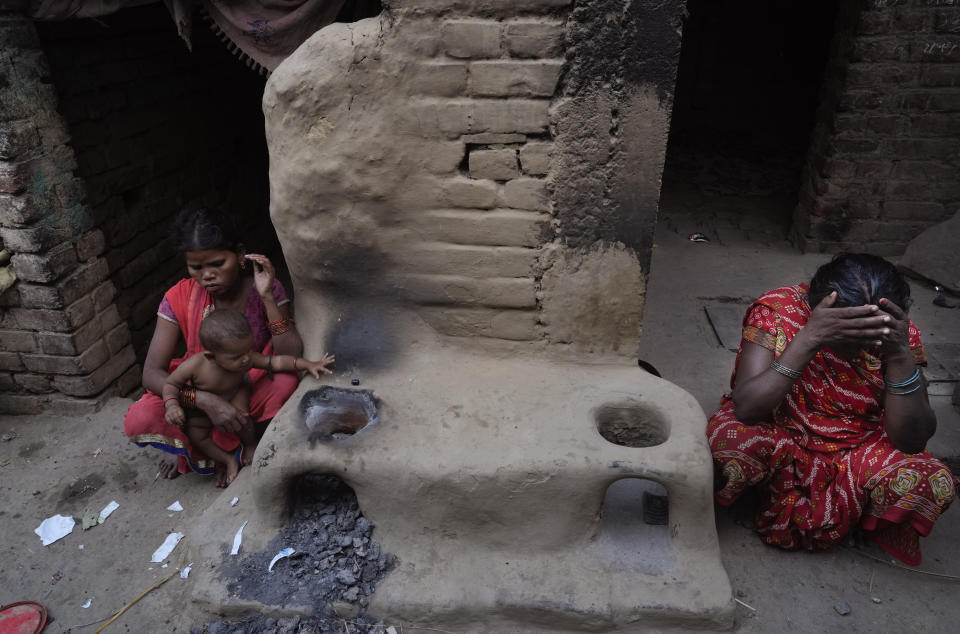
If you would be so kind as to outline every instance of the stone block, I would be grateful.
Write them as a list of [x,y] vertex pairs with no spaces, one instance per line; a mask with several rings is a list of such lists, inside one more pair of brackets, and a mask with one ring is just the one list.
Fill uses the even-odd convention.
[[919,43],[911,50],[910,60],[914,61],[939,63],[944,62],[956,62],[960,61],[960,37],[949,35],[943,35],[938,38]]
[[126,324],[121,323],[110,330],[104,338],[107,346],[111,354],[119,354],[125,347],[131,343],[131,334]]
[[47,406],[47,401],[42,398],[35,395],[8,394],[0,393],[0,413],[11,415],[32,415],[41,413]]
[[525,134],[511,133],[480,133],[476,134],[470,134],[464,135],[460,138],[465,144],[482,145],[520,144],[526,142],[527,138]]
[[68,316],[64,311],[23,308],[10,308],[0,313],[0,327],[9,329],[42,330],[57,332],[69,332],[73,327]]
[[95,306],[98,311],[100,311],[111,305],[116,295],[116,291],[113,283],[108,281],[95,288],[92,294]]
[[[104,310],[97,314],[97,318],[104,332],[107,332],[122,321],[116,305],[110,305]],[[156,316],[156,310],[155,307],[152,311],[152,316]],[[154,304],[152,300],[148,300],[150,304]]]
[[14,162],[0,161],[0,193],[14,194],[18,194],[27,190],[30,182],[30,166],[29,162],[18,161]]
[[553,144],[548,142],[529,142],[522,146],[519,151],[519,157],[522,170],[524,174],[535,176],[539,176],[547,174],[550,168]]
[[392,260],[405,270],[417,273],[442,273],[480,278],[491,277],[529,277],[533,275],[539,251],[532,248],[510,247],[471,246],[443,243],[409,243],[392,256]]
[[441,198],[448,206],[455,207],[479,209],[489,209],[495,206],[497,199],[497,185],[491,181],[472,180],[468,178],[458,177],[443,182]]
[[25,365],[32,372],[51,374],[74,375],[90,373],[108,360],[110,353],[104,341],[98,340],[93,345],[78,356],[38,355],[23,354],[22,358]]
[[18,387],[22,391],[38,394],[44,394],[56,391],[52,382],[52,378],[48,376],[29,373],[22,373],[14,375]]
[[550,202],[546,190],[546,183],[543,179],[525,178],[519,178],[507,182],[503,187],[501,199],[504,207],[537,211],[550,211]]
[[26,156],[40,145],[40,137],[35,122],[28,120],[9,121],[0,124],[0,160],[10,160]]
[[460,210],[434,210],[425,215],[417,233],[424,239],[466,245],[536,247],[552,239],[553,233],[550,216],[545,214],[508,210],[495,210],[484,212]]
[[474,96],[489,97],[551,97],[555,92],[563,65],[562,60],[543,60],[529,61],[507,60],[472,62],[470,66],[469,93]]
[[75,267],[77,263],[76,253],[71,244],[63,244],[51,249],[43,255],[23,254],[16,254],[11,259],[12,267],[18,278],[26,281],[46,283],[59,279],[63,274]]
[[8,352],[18,352],[33,353],[39,350],[37,339],[37,333],[32,331],[15,329],[0,329],[0,350]]
[[77,328],[93,319],[95,312],[93,301],[91,296],[85,296],[67,307],[64,312],[73,328]]
[[460,58],[488,58],[499,57],[501,53],[501,32],[502,26],[500,22],[489,20],[449,20],[444,22],[441,27],[441,41],[443,50],[451,57]]
[[561,21],[553,19],[543,19],[541,20],[518,20],[505,23],[503,34],[504,47],[511,56],[525,58],[543,58],[558,57],[563,53],[564,27]]
[[103,253],[106,247],[104,234],[98,229],[84,233],[78,238],[75,244],[78,260],[81,262],[85,262]]
[[135,364],[135,357],[132,346],[127,346],[118,354],[113,356],[105,363],[89,374],[80,376],[54,376],[54,385],[61,392],[68,395],[81,397],[95,395],[102,391]]
[[79,265],[75,272],[57,282],[57,287],[65,304],[71,304],[90,293],[109,277],[106,259],[98,258],[91,262]]
[[399,131],[408,134],[425,138],[430,138],[438,136],[445,136],[449,138],[459,138],[462,134],[470,132],[470,104],[465,101],[461,101],[426,99],[417,99],[402,111],[398,123]]
[[40,227],[34,227],[25,229],[9,228],[0,228],[0,239],[5,247],[16,253],[37,253],[46,250],[50,245],[50,239],[48,234]]
[[0,371],[14,371],[12,372],[26,370],[19,353],[12,352],[0,351]]
[[477,149],[470,151],[468,159],[469,171],[472,178],[504,181],[514,178],[518,175],[518,163],[516,150],[507,148],[508,149],[489,149],[485,150]]
[[549,101],[545,100],[510,99],[506,100],[476,100],[470,103],[470,133],[507,133],[542,134],[546,132],[549,124]]
[[412,301],[429,305],[452,304],[512,308],[534,308],[536,304],[536,294],[533,278],[492,278],[482,279],[445,275],[410,275],[401,277],[397,283],[402,292]]
[[20,293],[21,305],[26,308],[51,309],[59,309],[65,306],[59,291],[56,286],[24,283],[21,282],[18,286]]
[[521,310],[507,310],[483,308],[460,308],[424,307],[417,311],[430,326],[444,335],[462,337],[483,337],[517,341],[531,341],[542,337],[537,325],[538,315],[537,311]]
[[17,391],[18,387],[13,377],[13,374],[6,372],[0,372],[0,393]]
[[464,95],[467,85],[467,64],[461,62],[439,61],[429,61],[417,65],[409,81],[409,87],[416,94],[451,97]]
[[86,350],[102,337],[104,331],[99,320],[95,319],[80,327],[71,333],[57,333],[41,332],[37,334],[40,350],[44,355],[73,356],[79,355],[80,351]]

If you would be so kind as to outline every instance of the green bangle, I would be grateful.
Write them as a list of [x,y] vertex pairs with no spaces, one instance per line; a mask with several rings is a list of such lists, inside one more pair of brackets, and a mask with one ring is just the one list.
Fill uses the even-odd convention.
[[773,360],[769,367],[775,371],[793,380],[799,379],[802,375],[802,372],[790,368],[782,364],[778,360]]

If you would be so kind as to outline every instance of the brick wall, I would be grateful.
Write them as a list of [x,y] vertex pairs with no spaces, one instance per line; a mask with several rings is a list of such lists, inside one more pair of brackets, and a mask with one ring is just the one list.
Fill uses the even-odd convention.
[[18,281],[0,297],[0,412],[34,412],[49,406],[88,409],[108,395],[128,392],[139,385],[139,369],[153,330],[156,308],[165,289],[184,274],[181,256],[174,253],[167,235],[170,219],[180,208],[204,204],[226,207],[240,216],[253,248],[278,258],[279,250],[267,213],[267,163],[260,101],[264,80],[241,65],[198,21],[192,54],[186,50],[161,3],[97,19],[34,24],[12,11],[0,14],[0,234]]
[[834,251],[846,249],[865,250],[881,255],[900,255],[909,241],[927,227],[953,215],[960,206],[960,60],[960,4],[955,0],[873,0],[842,3],[832,64],[823,89],[819,117],[802,182],[794,229],[798,241],[807,250]]
[[77,160],[77,174],[84,179],[93,226],[102,229],[105,259],[117,292],[116,307],[122,320],[128,324],[139,362],[143,360],[153,329],[157,305],[169,284],[184,276],[184,264],[167,237],[170,220],[182,208],[202,205],[221,206],[241,216],[253,239],[250,248],[276,253],[276,243],[267,213],[268,189],[266,151],[260,102],[264,80],[236,60],[198,18],[195,24],[192,53],[186,49],[162,3],[126,10],[99,19],[37,24],[42,45],[50,61],[55,86]]
[[130,390],[139,381],[129,332],[114,304],[115,289],[108,275],[108,265],[103,256],[105,240],[84,200],[84,185],[75,173],[77,166],[65,123],[56,110],[56,97],[47,63],[33,24],[18,12],[0,12],[0,173],[0,239],[10,256],[10,267],[18,280],[0,296],[0,413],[31,413],[52,405],[65,412],[83,410],[87,401],[71,399],[101,394],[109,387],[115,391]]

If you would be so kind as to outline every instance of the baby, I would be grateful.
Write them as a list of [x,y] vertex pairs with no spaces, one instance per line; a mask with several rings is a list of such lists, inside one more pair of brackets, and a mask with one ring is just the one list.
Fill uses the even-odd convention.
[[[192,408],[185,412],[179,402],[179,391],[187,382],[197,389],[215,394],[228,401],[240,412],[247,413],[249,404],[250,385],[246,372],[252,368],[286,372],[308,371],[317,379],[321,373],[332,374],[328,367],[335,359],[333,355],[324,354],[320,361],[310,361],[287,355],[268,356],[252,350],[253,338],[247,319],[242,313],[231,309],[220,309],[214,311],[202,321],[199,330],[199,339],[205,350],[189,357],[169,375],[162,391],[166,421],[184,429],[192,444],[226,468],[225,484],[230,484],[236,477],[241,466],[236,459],[217,445],[211,437],[212,423],[202,410]],[[257,441],[252,421],[248,421],[237,433],[243,447],[243,465],[251,464]]]

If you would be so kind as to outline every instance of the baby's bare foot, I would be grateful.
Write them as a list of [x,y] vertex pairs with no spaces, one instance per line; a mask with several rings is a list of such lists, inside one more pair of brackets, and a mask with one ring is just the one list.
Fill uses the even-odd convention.
[[236,459],[231,459],[225,464],[226,470],[224,480],[224,487],[229,486],[236,478],[240,469],[240,465]]
[[243,449],[241,462],[243,466],[248,466],[252,464],[254,455],[257,448],[257,443],[245,445]]

